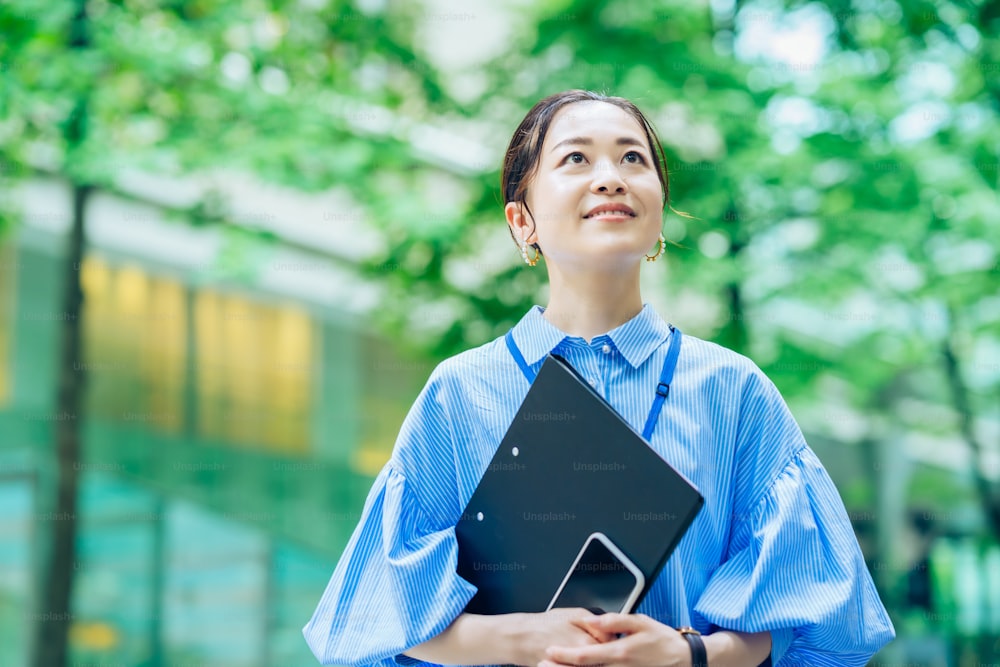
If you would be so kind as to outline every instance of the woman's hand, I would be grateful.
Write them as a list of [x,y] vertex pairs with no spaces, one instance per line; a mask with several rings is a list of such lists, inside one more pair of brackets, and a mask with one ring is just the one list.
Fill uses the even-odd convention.
[[[562,643],[553,637],[546,652],[546,659],[538,662],[538,667],[557,667],[561,665],[626,665],[633,667],[654,665],[664,667],[689,667],[691,663],[691,650],[687,641],[674,629],[642,614],[629,614],[609,613],[602,615],[580,616],[573,619],[573,624],[585,630],[593,637],[606,637],[613,640],[605,643],[570,644]],[[613,639],[618,634],[624,634],[621,638]]]
[[592,620],[603,618],[583,608],[559,608],[540,613],[519,614],[517,630],[515,634],[517,649],[516,664],[533,666],[537,665],[549,657],[547,650],[553,646],[565,647],[570,650],[579,650],[585,647],[595,647],[601,643],[615,640],[614,631],[606,631],[595,625],[591,625]]

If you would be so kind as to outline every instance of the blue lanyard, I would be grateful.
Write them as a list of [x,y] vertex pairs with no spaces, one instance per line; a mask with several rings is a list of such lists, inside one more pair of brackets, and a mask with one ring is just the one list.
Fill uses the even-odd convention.
[[[643,436],[648,442],[651,437],[664,402],[669,394],[670,385],[678,359],[682,336],[681,331],[670,324],[671,337],[670,343],[656,390],[656,394],[643,430]],[[528,365],[513,338],[512,332],[508,331],[505,337],[506,344],[512,356],[529,383],[533,383],[536,374],[532,368]]]

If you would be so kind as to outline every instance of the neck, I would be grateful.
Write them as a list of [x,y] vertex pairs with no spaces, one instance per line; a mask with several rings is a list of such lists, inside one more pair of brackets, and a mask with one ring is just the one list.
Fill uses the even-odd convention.
[[607,332],[630,320],[642,310],[643,305],[639,284],[639,266],[625,274],[588,271],[582,271],[569,273],[561,271],[553,265],[549,265],[550,297],[543,315],[550,323],[569,335],[582,337],[589,342],[593,337]]

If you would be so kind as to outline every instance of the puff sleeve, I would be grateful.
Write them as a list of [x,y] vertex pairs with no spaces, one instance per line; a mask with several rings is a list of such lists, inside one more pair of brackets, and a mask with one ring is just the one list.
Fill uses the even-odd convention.
[[310,648],[322,664],[360,665],[379,664],[408,664],[419,662],[400,653],[439,634],[460,614],[478,589],[456,574],[458,548],[449,503],[447,471],[453,455],[447,432],[447,420],[437,385],[430,383],[422,392],[403,425],[392,457],[376,478],[366,500],[360,520],[339,561],[313,615],[302,631]]
[[711,576],[693,611],[717,627],[747,632],[772,631],[772,664],[776,667],[811,665],[863,666],[883,646],[894,638],[894,630],[871,579],[839,493],[820,461],[802,439],[802,435],[773,384],[766,380],[754,382],[749,401],[743,405],[752,422],[743,429],[741,451],[743,487],[738,484],[737,498],[747,498],[746,504],[737,500],[725,560]]

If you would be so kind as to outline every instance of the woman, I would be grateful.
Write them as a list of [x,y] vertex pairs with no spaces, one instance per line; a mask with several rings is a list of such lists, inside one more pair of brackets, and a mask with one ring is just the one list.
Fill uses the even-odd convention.
[[[374,483],[360,521],[304,634],[316,657],[328,664],[408,663],[558,665],[690,665],[707,663],[713,667],[749,665],[862,665],[895,634],[865,566],[839,494],[803,437],[773,384],[746,357],[685,335],[671,390],[649,440],[655,449],[699,488],[707,502],[634,615],[595,615],[584,609],[556,609],[549,612],[482,616],[462,612],[477,589],[456,574],[457,550],[454,527],[530,385],[503,337],[448,359],[435,369],[405,420],[391,458]],[[542,256],[551,282],[547,308],[533,307],[510,332],[523,361],[537,371],[548,352],[561,353],[638,430],[644,422],[673,332],[640,298],[640,266],[663,253],[662,216],[669,194],[663,149],[642,113],[624,99],[571,90],[542,99],[525,117],[510,143],[502,174],[507,224],[526,262],[533,267]]]

